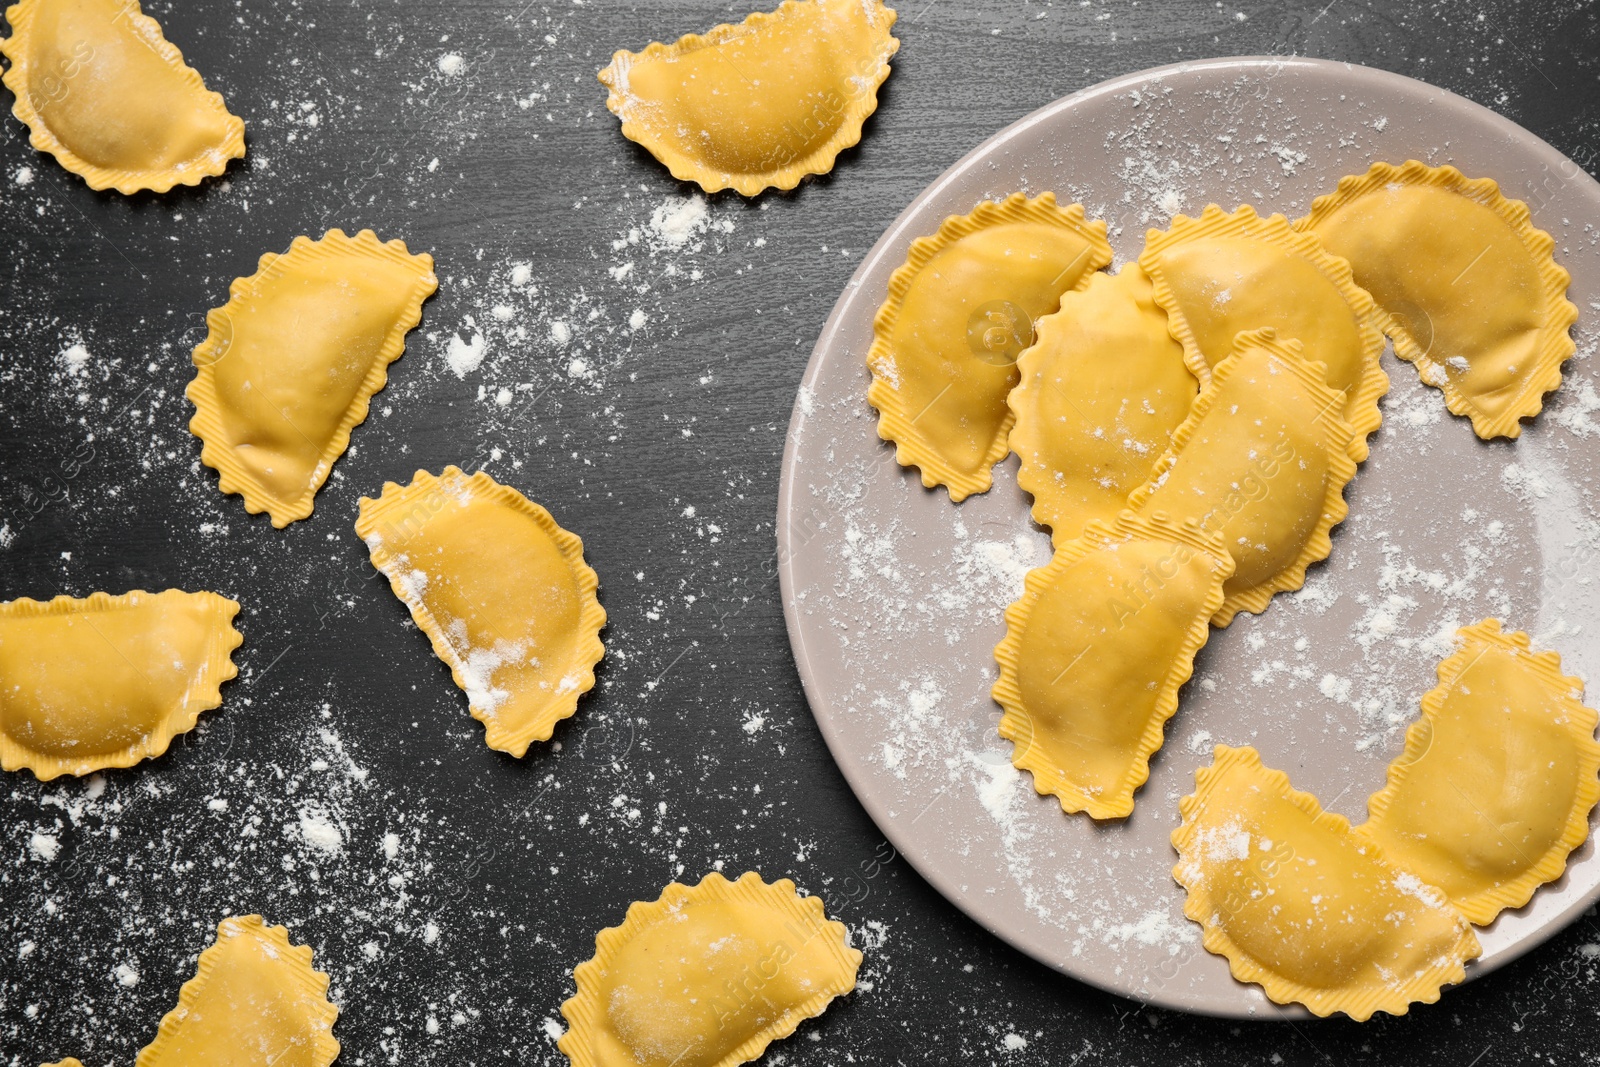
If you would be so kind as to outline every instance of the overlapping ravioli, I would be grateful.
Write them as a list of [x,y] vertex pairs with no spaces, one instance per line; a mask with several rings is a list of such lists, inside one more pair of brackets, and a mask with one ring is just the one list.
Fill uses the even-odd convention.
[[485,724],[487,745],[521,758],[532,741],[549,739],[557,722],[574,714],[579,697],[595,685],[594,667],[605,652],[598,635],[607,617],[597,598],[598,576],[584,561],[581,538],[561,528],[544,508],[480,471],[470,477],[454,466],[437,476],[419,470],[408,487],[386,482],[380,499],[362,498],[356,529],[369,548],[373,565],[383,572],[469,700],[471,715]]
[[380,242],[370,229],[352,238],[335,228],[318,241],[297,237],[286,255],[262,255],[257,273],[234,281],[227,304],[208,313],[209,335],[192,353],[197,373],[185,392],[197,409],[189,429],[204,442],[201,461],[219,471],[221,492],[242,494],[248,513],[268,512],[276,528],[310,516],[315,495],[348,445],[352,428],[366,418],[371,396],[385,385],[388,365],[403,353],[406,333],[420,321],[422,303],[438,289],[431,255],[409,253],[401,241]]
[[748,197],[770,188],[793,189],[804,176],[830,172],[839,153],[859,142],[864,122],[877,108],[877,91],[890,72],[889,61],[900,45],[891,33],[897,14],[878,0],[786,0],[773,13],[754,13],[738,25],[719,25],[703,35],[690,34],[669,45],[655,42],[641,52],[618,51],[598,78],[609,90],[607,105],[622,121],[622,134],[645,147],[679,179],[695,182],[708,192],[731,188]]
[[803,1020],[820,1015],[834,998],[853,990],[862,954],[850,946],[844,925],[827,920],[820,898],[799,896],[789,879],[766,884],[753,871],[732,882],[713,872],[694,887],[671,883],[656,902],[631,904],[624,924],[599,933],[594,957],[575,968],[576,994],[560,1007],[569,1027],[557,1044],[575,1067],[729,1067],[758,1058],[771,1042],[789,1036]]
[[1590,811],[1600,797],[1600,746],[1594,741],[1597,713],[1581,704],[1582,682],[1562,674],[1557,654],[1532,652],[1526,633],[1503,633],[1498,620],[1490,619],[1458,631],[1458,650],[1438,666],[1439,685],[1422,698],[1422,717],[1408,729],[1405,751],[1389,768],[1387,785],[1369,799],[1369,820],[1356,831],[1373,839],[1391,859],[1442,890],[1474,924],[1487,925],[1504,909],[1522,907],[1540,885],[1561,876],[1569,853],[1588,839]]
[[1062,297],[1112,260],[1103,221],[1086,221],[1081,204],[1060,207],[1050,192],[1032,199],[1016,192],[1000,202],[984,201],[968,215],[947,217],[935,235],[914,240],[906,262],[891,276],[888,298],[878,311],[868,361],[873,377],[867,399],[880,412],[878,435],[895,443],[898,463],[920,468],[924,486],[945,485],[955,502],[992,486],[991,467],[1008,452],[1008,438],[1014,418],[1006,399],[1020,377],[1015,360],[1032,342],[1034,321],[1058,309]]
[[1012,763],[1032,774],[1036,791],[1057,796],[1065,812],[1086,812],[1095,819],[1123,818],[1132,813],[1135,791],[1147,781],[1149,757],[1162,745],[1164,725],[1177,709],[1179,690],[1192,674],[1194,656],[1207,640],[1210,619],[1223,603],[1223,583],[1234,568],[1217,535],[1205,536],[1194,525],[1178,526],[1161,517],[1138,517],[1125,511],[1110,525],[1091,520],[1081,537],[1060,547],[1049,564],[1028,574],[1023,597],[1006,611],[1007,634],[995,651],[1000,673],[992,694],[1004,710],[998,732],[1014,744]]
[[292,945],[283,926],[268,927],[259,915],[226,918],[218,925],[216,942],[200,954],[195,977],[182,986],[178,1005],[161,1020],[156,1039],[139,1053],[135,1067],[190,1067],[199,1063],[213,1067],[328,1067],[339,1054],[340,1044],[331,1033],[339,1011],[327,998],[328,976],[314,969],[311,948]]
[[1484,438],[1519,436],[1521,419],[1539,414],[1546,393],[1560,386],[1563,364],[1576,350],[1569,332],[1577,317],[1577,309],[1566,297],[1570,274],[1555,263],[1553,237],[1533,226],[1526,204],[1505,198],[1492,178],[1469,180],[1451,166],[1431,168],[1413,159],[1398,167],[1379,161],[1365,174],[1343,178],[1334,193],[1318,198],[1296,228],[1316,234],[1331,252],[1348,260],[1358,283],[1368,289],[1381,308],[1381,320],[1400,357],[1414,362],[1423,381],[1442,390],[1450,412],[1471,418],[1475,433]]
[[24,598],[0,604],[0,766],[7,770],[29,769],[41,780],[127,766],[165,753],[174,737],[194,728],[199,714],[221,704],[220,684],[237,676],[231,655],[243,640],[232,624],[240,605],[215,593],[169,590],[156,594],[137,590],[117,596],[97,592],[84,599],[61,596],[42,602]]
[[1481,949],[1469,923],[1437,890],[1389,861],[1374,843],[1353,833],[1346,818],[1322,809],[1312,795],[1293,790],[1285,773],[1264,767],[1255,749],[1217,746],[1212,766],[1198,770],[1196,791],[1180,801],[1181,825],[1171,836],[1179,857],[1173,876],[1187,891],[1184,914],[1202,926],[1204,948],[1226,958],[1236,979],[1259,984],[1275,1003],[1300,1003],[1321,1017],[1340,1011],[1361,1022],[1377,1011],[1403,1015],[1413,1002],[1435,1003],[1443,986],[1463,980],[1465,962],[1478,956]]
[[1231,353],[1239,332],[1274,327],[1282,338],[1300,340],[1324,366],[1327,383],[1346,397],[1343,416],[1356,430],[1358,462],[1367,456],[1367,437],[1382,425],[1378,403],[1390,384],[1379,363],[1384,345],[1377,310],[1370,295],[1353,281],[1349,265],[1327,252],[1313,234],[1294,231],[1281,214],[1261,219],[1251,207],[1243,206],[1229,214],[1210,204],[1198,219],[1177,215],[1168,231],[1150,230],[1139,261],[1154,283],[1157,302],[1169,313],[1173,336],[1183,344],[1191,368],[1204,385],[1211,370]]
[[29,128],[32,147],[52,155],[96,190],[111,188],[127,195],[144,189],[164,194],[177,184],[192,185],[224,171],[229,161],[244,155],[244,122],[229,113],[220,95],[206,90],[199,74],[185,64],[179,50],[165,39],[158,23],[141,13],[137,0],[22,0],[5,11],[13,34],[0,42],[0,51],[11,64],[2,79],[15,95],[13,114]]
[[1063,295],[1059,311],[1039,321],[1035,343],[1017,360],[1021,379],[1007,401],[1016,421],[1009,435],[1010,448],[1019,455],[1018,484],[1033,497],[1032,518],[1050,529],[1056,548],[1079,536],[1091,520],[1112,521],[1125,506],[1129,493],[1147,480],[1154,465],[1171,444],[1171,435],[1188,415],[1199,385],[1185,364],[1183,349],[1169,334],[1166,314],[1154,301],[1151,283],[1137,263],[1129,262],[1116,275],[1092,274],[1084,288]]
[[1343,396],[1325,385],[1322,363],[1307,361],[1300,342],[1281,340],[1269,329],[1240,334],[1236,353],[1216,367],[1150,479],[1130,495],[1129,507],[1144,514],[1162,511],[1223,535],[1222,544],[1236,564],[1214,624],[1226,627],[1240,610],[1259,614],[1277,592],[1301,588],[1308,565],[1326,558],[1331,549],[1330,531],[1349,512],[1342,492],[1357,470],[1357,450],[1363,440],[1339,414],[1345,408]]

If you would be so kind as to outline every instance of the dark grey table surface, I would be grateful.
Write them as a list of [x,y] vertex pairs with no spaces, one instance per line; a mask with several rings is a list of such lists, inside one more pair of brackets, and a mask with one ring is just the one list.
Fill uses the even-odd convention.
[[[221,180],[163,197],[98,194],[29,147],[21,124],[5,118],[0,168],[0,598],[175,587],[218,589],[242,601],[240,671],[220,708],[160,760],[91,780],[0,782],[0,1065],[78,1056],[90,1067],[133,1062],[226,913],[261,912],[313,948],[341,1006],[342,1064],[556,1063],[557,1010],[598,931],[671,880],[754,869],[821,893],[867,951],[863,988],[767,1054],[785,1064],[1579,1063],[1600,1060],[1600,921],[1590,915],[1517,963],[1396,1020],[1244,1025],[1166,1013],[1095,991],[1033,963],[969,922],[887,849],[831,762],[802,696],[786,638],[772,564],[779,461],[797,383],[822,321],[863,253],[914,194],[978,142],[1025,113],[1092,82],[1154,65],[1223,54],[1294,53],[1367,63],[1439,84],[1511,116],[1595,172],[1600,135],[1600,11],[1591,3],[1253,3],[910,0],[900,12],[901,54],[861,146],[792,195],[717,196],[683,242],[660,223],[690,191],[620,135],[594,75],[612,53],[742,16],[741,6],[709,2],[348,0],[224,5],[158,0],[145,7],[248,125],[250,154]],[[187,425],[188,351],[204,337],[204,315],[263,254],[334,226],[401,238],[436,257],[442,287],[308,520],[281,532],[218,491]],[[488,750],[443,667],[370,566],[351,526],[359,496],[445,463],[479,466],[542,502],[584,539],[611,620],[598,688],[554,737],[519,762]],[[484,361],[463,377],[449,365],[450,340],[482,337]]]

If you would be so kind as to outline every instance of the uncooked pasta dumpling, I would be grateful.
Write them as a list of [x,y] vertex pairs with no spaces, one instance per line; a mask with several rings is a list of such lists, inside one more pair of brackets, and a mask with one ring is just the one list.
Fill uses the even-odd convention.
[[821,1014],[832,1000],[854,989],[862,955],[850,945],[846,928],[826,918],[820,898],[799,896],[792,881],[781,880],[768,884],[752,871],[732,882],[713,872],[696,885],[669,884],[657,901],[633,903],[622,925],[600,931],[594,957],[575,968],[576,994],[560,1007],[569,1027],[557,1044],[575,1067],[731,1067],[759,1058],[771,1042],[789,1036],[802,1021]]
[[126,195],[145,190],[161,193],[223,173],[230,160],[245,155],[244,122],[230,113],[219,95],[206,89],[200,75],[185,63],[178,49],[166,40],[158,23],[142,13],[136,0],[23,0],[6,10],[13,36],[0,42],[0,51],[11,63],[2,80],[15,93],[14,114],[30,128],[32,146],[51,155],[96,190],[113,189]]
[[1339,1011],[1361,1022],[1379,1011],[1403,1015],[1412,1003],[1437,1001],[1442,986],[1462,981],[1466,962],[1478,956],[1481,949],[1468,921],[1438,890],[1390,861],[1370,839],[1356,835],[1342,816],[1323,810],[1313,796],[1293,789],[1285,773],[1264,767],[1255,749],[1217,746],[1213,764],[1197,771],[1195,792],[1180,801],[1181,825],[1171,836],[1179,857],[1173,876],[1187,891],[1184,913],[1202,926],[1204,948],[1227,959],[1235,979],[1259,984],[1275,1003],[1299,1003],[1322,1017]]
[[703,34],[690,34],[671,44],[653,43],[641,52],[618,51],[599,77],[610,91],[606,105],[622,120],[622,134],[644,146],[680,180],[693,181],[709,192],[730,188],[751,197],[768,188],[791,189],[805,176],[830,172],[839,152],[858,143],[865,120],[876,109],[878,88],[890,73],[889,61],[900,44],[890,33],[897,15],[879,0],[787,0],[774,11],[754,13],[737,25],[720,25]]
[[584,560],[582,539],[561,527],[545,508],[481,471],[471,475],[449,466],[438,476],[419,470],[408,486],[387,483],[379,499],[362,498],[356,529],[369,548],[373,565],[382,571],[468,699],[472,716],[485,724],[487,745],[521,758],[531,742],[549,740],[558,722],[574,714],[580,697],[595,685],[594,668],[605,652],[599,634],[607,617],[597,598],[598,577]]
[[1526,204],[1505,198],[1492,178],[1468,179],[1453,167],[1429,167],[1413,159],[1398,167],[1379,161],[1365,174],[1343,178],[1334,193],[1318,198],[1297,228],[1317,235],[1331,252],[1348,260],[1358,283],[1370,291],[1380,307],[1385,331],[1393,338],[1397,355],[1414,363],[1423,381],[1442,390],[1450,412],[1469,417],[1479,437],[1517,437],[1521,420],[1540,413],[1544,394],[1560,386],[1563,364],[1576,350],[1569,332],[1578,312],[1566,296],[1570,275],[1554,261],[1554,240],[1533,225]]
[[1325,384],[1323,364],[1310,360],[1299,342],[1279,340],[1270,329],[1238,335],[1236,353],[1218,366],[1147,483],[1130,495],[1129,506],[1142,513],[1164,512],[1223,535],[1222,545],[1237,565],[1225,588],[1227,597],[1214,622],[1225,627],[1238,611],[1261,612],[1275,593],[1301,588],[1308,565],[1326,558],[1332,548],[1329,532],[1349,512],[1342,493],[1357,470],[1358,436],[1342,416],[1344,397]]
[[1034,345],[1017,360],[1021,380],[1008,399],[1016,420],[1009,437],[1010,448],[1020,457],[1017,483],[1033,497],[1032,518],[1050,529],[1056,548],[1080,535],[1090,521],[1112,522],[1170,445],[1173,433],[1189,414],[1199,385],[1185,363],[1183,349],[1170,335],[1166,313],[1154,302],[1151,283],[1136,262],[1129,262],[1115,276],[1096,272],[1082,289],[1064,294],[1059,311],[1039,321]]
[[1356,430],[1358,462],[1367,456],[1367,437],[1382,425],[1378,403],[1390,384],[1380,365],[1384,339],[1372,297],[1353,280],[1349,265],[1326,250],[1313,234],[1294,231],[1283,215],[1261,217],[1248,205],[1228,214],[1210,204],[1198,219],[1177,215],[1167,231],[1150,230],[1139,262],[1154,282],[1157,302],[1169,313],[1174,336],[1183,342],[1190,367],[1205,385],[1209,371],[1232,353],[1238,333],[1272,327],[1283,340],[1299,341],[1323,366],[1326,384],[1344,396],[1342,416]]
[[879,412],[878,436],[895,443],[898,463],[919,468],[925,487],[945,486],[954,502],[987,490],[992,484],[991,468],[1006,454],[1014,417],[1006,399],[1020,378],[1016,360],[1033,339],[1035,321],[1059,308],[1063,295],[1081,286],[1112,258],[1103,222],[1086,220],[1082,205],[1059,206],[1050,192],[1031,199],[1016,192],[1001,202],[985,201],[967,215],[947,218],[936,233],[913,241],[906,261],[890,278],[888,297],[877,313],[868,364],[873,376],[867,399]]
[[1089,523],[1081,537],[1060,547],[1049,564],[1027,575],[1024,595],[1006,611],[1007,634],[995,651],[1000,670],[992,695],[1004,710],[998,732],[1014,744],[1013,764],[1031,773],[1037,792],[1057,796],[1065,812],[1085,812],[1095,819],[1123,818],[1133,812],[1135,792],[1147,781],[1149,758],[1163,743],[1164,725],[1177,709],[1179,690],[1192,674],[1194,656],[1208,639],[1211,617],[1222,605],[1224,583],[1234,567],[1216,535],[1206,535],[1195,526],[1124,512],[1113,524]]
[[1485,925],[1504,909],[1522,907],[1540,885],[1561,876],[1570,852],[1588,839],[1590,811],[1600,797],[1600,744],[1595,743],[1596,712],[1581,703],[1582,682],[1561,673],[1559,657],[1554,652],[1533,653],[1526,633],[1503,633],[1498,620],[1489,619],[1457,632],[1458,650],[1438,666],[1439,685],[1422,698],[1422,717],[1408,729],[1405,752],[1389,767],[1387,785],[1369,799],[1370,819],[1356,831],[1372,838],[1395,861],[1443,890],[1474,924]]

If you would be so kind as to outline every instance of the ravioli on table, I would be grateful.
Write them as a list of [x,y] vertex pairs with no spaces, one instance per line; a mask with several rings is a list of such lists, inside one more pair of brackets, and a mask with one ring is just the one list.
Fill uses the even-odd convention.
[[832,1000],[853,990],[863,955],[851,946],[844,925],[827,919],[820,898],[799,896],[791,880],[766,883],[752,871],[732,882],[714,872],[692,887],[672,882],[657,901],[632,903],[623,924],[598,933],[594,957],[575,968],[576,994],[560,1006],[569,1026],[557,1045],[575,1067],[731,1067],[759,1058],[771,1042],[790,1036],[803,1021],[821,1014]]
[[340,1045],[331,1032],[339,1011],[328,999],[329,977],[314,969],[311,948],[291,944],[284,926],[267,926],[259,914],[226,918],[218,926],[215,942],[200,955],[195,976],[183,985],[177,1006],[161,1019],[156,1039],[139,1053],[134,1067],[328,1067],[339,1055]]
[[805,176],[830,172],[840,151],[858,144],[866,118],[876,110],[878,89],[890,72],[889,62],[900,44],[890,33],[897,15],[879,0],[786,0],[773,13],[756,12],[737,25],[721,24],[702,35],[690,34],[671,44],[653,43],[641,52],[618,51],[599,77],[609,90],[607,107],[621,119],[624,136],[644,146],[680,180],[693,181],[710,193],[730,188],[750,197],[770,188],[793,189]]
[[83,599],[61,596],[45,602],[24,598],[0,604],[0,765],[6,770],[30,769],[40,780],[129,766],[164,753],[175,737],[195,727],[199,714],[221,704],[220,685],[238,674],[231,656],[243,640],[232,624],[240,605],[216,593],[169,590],[158,593],[135,591],[116,596],[100,592]]
[[575,713],[579,697],[595,685],[594,668],[605,652],[599,634],[607,617],[597,598],[598,578],[584,560],[582,540],[558,525],[547,510],[480,471],[470,476],[449,466],[438,476],[419,470],[408,486],[387,483],[379,499],[362,498],[356,530],[368,546],[374,566],[384,573],[468,698],[472,716],[485,724],[488,746],[521,757],[533,741],[549,740],[557,723]]
[[202,80],[134,0],[22,0],[6,10],[13,34],[0,42],[0,52],[11,62],[2,79],[15,95],[14,115],[30,129],[32,147],[55,156],[66,169],[84,178],[93,190],[114,189],[124,195],[146,190],[161,193],[223,173],[230,160],[245,155],[244,122],[230,113],[219,95],[206,89]]
[[370,229],[352,238],[334,228],[317,242],[303,236],[294,240],[287,255],[262,255],[257,274],[233,281],[228,303],[207,314],[208,336],[192,353],[197,373],[185,392],[197,409],[189,428],[203,443],[201,461],[218,471],[221,492],[242,494],[248,513],[267,512],[278,529],[312,515],[315,496],[349,443],[352,428],[367,417],[371,396],[387,383],[387,366],[403,353],[406,334],[420,321],[422,303],[438,289],[431,255],[412,255],[400,241],[380,242]]

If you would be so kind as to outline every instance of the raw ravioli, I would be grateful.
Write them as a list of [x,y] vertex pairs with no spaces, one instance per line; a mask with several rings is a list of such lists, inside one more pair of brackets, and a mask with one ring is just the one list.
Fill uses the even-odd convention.
[[379,499],[362,498],[356,530],[369,547],[373,564],[382,571],[469,699],[471,715],[485,724],[487,745],[521,758],[531,742],[549,740],[557,722],[574,714],[579,697],[595,685],[594,668],[605,650],[598,636],[607,618],[596,596],[598,577],[584,561],[581,539],[560,527],[544,508],[481,472],[469,476],[449,466],[438,476],[419,470],[408,487],[387,482]]
[[1522,420],[1539,414],[1545,394],[1561,385],[1563,364],[1576,350],[1569,332],[1578,310],[1566,297],[1570,276],[1554,260],[1554,242],[1549,234],[1533,227],[1526,204],[1504,197],[1492,179],[1469,180],[1451,166],[1432,168],[1412,159],[1399,167],[1379,161],[1364,174],[1342,178],[1336,191],[1314,201],[1311,214],[1295,226],[1319,236],[1328,250],[1350,262],[1356,281],[1372,293],[1398,356],[1414,363],[1423,381],[1442,390],[1450,412],[1469,417],[1479,437],[1518,437]]
[[867,399],[880,412],[878,435],[895,443],[898,463],[920,468],[924,486],[945,485],[955,502],[992,486],[991,467],[1006,454],[1014,417],[1006,399],[1019,378],[1016,359],[1032,342],[1034,321],[1058,309],[1063,294],[1081,286],[1112,259],[1103,221],[1085,221],[1082,205],[1059,206],[1050,192],[1031,200],[1017,192],[1000,202],[984,201],[968,215],[947,218],[935,235],[913,241],[907,260],[891,277],[888,297],[876,315],[874,342],[867,358],[873,377]]
[[1028,574],[1023,598],[1006,610],[1007,635],[995,651],[1000,670],[992,695],[1004,710],[998,732],[1014,743],[1013,764],[1032,773],[1036,791],[1057,796],[1065,812],[1086,812],[1095,819],[1123,818],[1132,813],[1135,791],[1147,781],[1149,757],[1162,745],[1164,725],[1177,709],[1179,690],[1192,674],[1194,656],[1209,637],[1209,621],[1223,603],[1223,585],[1233,566],[1216,534],[1208,537],[1196,528],[1124,512],[1111,526],[1091,521],[1081,538],[1062,545],[1049,564]]
[[173,738],[194,728],[199,714],[221,704],[220,685],[238,674],[230,656],[243,640],[232,624],[240,605],[215,593],[169,590],[156,594],[136,590],[115,597],[99,591],[84,599],[61,596],[42,602],[24,598],[0,604],[0,765],[6,770],[29,769],[42,780],[128,766],[166,752]]
[[197,409],[189,429],[204,442],[200,460],[219,471],[221,492],[242,494],[248,513],[267,512],[278,529],[312,514],[315,495],[347,447],[352,428],[366,418],[371,396],[385,385],[388,365],[403,353],[406,333],[420,321],[422,303],[438,289],[432,258],[426,254],[411,255],[400,241],[381,243],[370,229],[352,238],[335,228],[317,242],[303,236],[294,240],[287,255],[262,255],[257,274],[233,281],[229,303],[208,313],[209,336],[192,353],[197,373],[185,392]]
[[135,1067],[330,1067],[341,1049],[331,1032],[339,1010],[327,1000],[328,976],[314,969],[310,947],[292,945],[283,926],[267,927],[259,914],[225,919],[218,925],[216,942],[200,954],[195,977],[183,985],[178,1005],[162,1019],[156,1039],[139,1053]]
[[694,887],[671,883],[656,902],[631,904],[624,924],[599,933],[594,957],[575,968],[576,994],[560,1007],[569,1027],[557,1044],[575,1067],[729,1067],[758,1058],[771,1042],[789,1036],[803,1020],[820,1015],[834,998],[853,990],[862,954],[850,946],[845,926],[827,919],[820,898],[799,896],[789,879],[766,884],[753,871],[732,882],[713,872]]
[[229,113],[220,95],[206,90],[200,75],[185,64],[179,50],[165,39],[158,23],[141,12],[137,0],[22,0],[5,11],[13,36],[0,42],[0,51],[11,63],[2,80],[15,93],[14,115],[30,129],[32,147],[55,156],[66,169],[84,178],[93,190],[113,189],[126,195],[143,190],[165,193],[176,185],[195,185],[205,177],[223,174],[230,160],[245,155],[244,122]]
[[770,188],[793,189],[804,176],[830,172],[840,151],[859,143],[864,122],[877,108],[877,90],[890,73],[889,61],[900,45],[890,33],[897,14],[877,0],[787,0],[774,11],[754,13],[738,25],[719,25],[703,35],[690,34],[671,44],[653,43],[641,52],[618,51],[599,77],[609,90],[607,107],[622,120],[623,136],[644,146],[680,180],[695,182],[708,192],[731,188],[748,197]]
[[1111,522],[1126,505],[1129,494],[1148,479],[1157,460],[1168,450],[1173,433],[1189,414],[1199,385],[1185,364],[1183,349],[1169,334],[1166,313],[1154,302],[1152,286],[1138,264],[1130,261],[1115,275],[1093,274],[1084,288],[1063,295],[1059,311],[1039,321],[1035,344],[1019,358],[1020,382],[1008,397],[1015,420],[1008,442],[1020,458],[1017,483],[1033,497],[1033,520],[1050,529],[1057,548],[1080,535],[1089,521]]
[[1500,911],[1525,905],[1539,886],[1562,875],[1569,853],[1588,839],[1590,811],[1600,797],[1600,747],[1594,740],[1597,712],[1581,704],[1582,682],[1561,673],[1559,656],[1552,652],[1533,654],[1526,633],[1503,633],[1498,620],[1489,619],[1458,631],[1458,650],[1438,667],[1439,684],[1422,699],[1422,717],[1408,729],[1405,751],[1389,768],[1387,785],[1369,799],[1370,820],[1356,831],[1373,838],[1390,858],[1442,890],[1473,923],[1486,926]]
[[1184,914],[1202,926],[1204,948],[1226,958],[1236,979],[1260,984],[1274,1003],[1300,1003],[1321,1017],[1340,1011],[1361,1022],[1377,1011],[1403,1015],[1413,1002],[1435,1003],[1443,986],[1463,980],[1465,963],[1479,955],[1480,947],[1469,923],[1438,890],[1390,862],[1373,842],[1352,832],[1346,818],[1323,810],[1312,795],[1293,790],[1284,772],[1265,768],[1254,748],[1216,747],[1213,765],[1197,771],[1195,792],[1180,801],[1181,825],[1171,836],[1180,857],[1173,875],[1187,891]]
[[1309,564],[1326,558],[1332,548],[1329,533],[1348,513],[1343,491],[1357,470],[1356,451],[1362,439],[1342,417],[1343,396],[1325,385],[1323,364],[1307,360],[1300,342],[1279,340],[1271,329],[1239,334],[1237,353],[1217,367],[1147,483],[1130,495],[1129,506],[1140,513],[1164,512],[1223,534],[1223,546],[1237,565],[1225,588],[1227,597],[1214,622],[1226,627],[1238,611],[1261,612],[1276,592],[1300,589]]
[[1327,384],[1345,395],[1343,416],[1356,431],[1357,461],[1367,458],[1367,437],[1382,425],[1378,402],[1390,384],[1379,363],[1384,344],[1377,310],[1370,295],[1353,281],[1349,265],[1326,251],[1313,234],[1295,232],[1281,214],[1261,219],[1249,205],[1228,214],[1210,204],[1197,220],[1178,215],[1167,232],[1150,230],[1139,263],[1152,278],[1157,302],[1169,313],[1173,336],[1183,343],[1190,367],[1204,386],[1211,370],[1232,353],[1238,333],[1274,327],[1285,340],[1298,340],[1324,365]]

